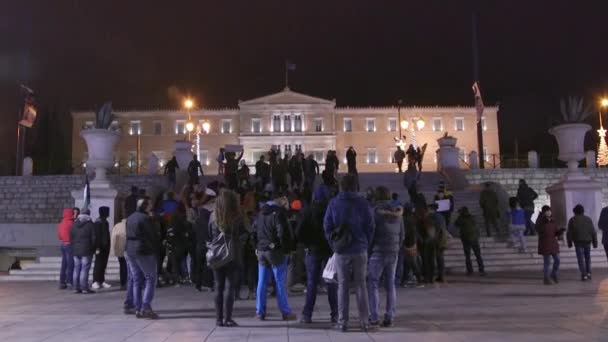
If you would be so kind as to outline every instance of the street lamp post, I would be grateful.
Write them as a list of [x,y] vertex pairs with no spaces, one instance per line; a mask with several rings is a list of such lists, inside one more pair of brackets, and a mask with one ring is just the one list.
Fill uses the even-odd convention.
[[410,128],[412,145],[417,148],[416,135],[416,131],[418,131],[422,130],[425,126],[425,122],[421,117],[415,118],[417,117],[412,117],[408,120],[403,120],[401,123],[402,129],[406,129]]
[[599,143],[597,157],[596,161],[599,167],[608,165],[608,147],[605,140],[606,135],[606,131],[603,126],[602,115],[602,108],[608,107],[608,98],[603,98],[600,103],[599,116],[599,124],[600,128],[597,130],[599,137]]
[[194,129],[194,124],[191,119],[191,115],[190,111],[194,106],[194,101],[190,98],[186,98],[183,103],[183,105],[187,112],[188,120],[186,124],[186,129],[188,133],[188,141],[192,140],[191,139],[191,133]]

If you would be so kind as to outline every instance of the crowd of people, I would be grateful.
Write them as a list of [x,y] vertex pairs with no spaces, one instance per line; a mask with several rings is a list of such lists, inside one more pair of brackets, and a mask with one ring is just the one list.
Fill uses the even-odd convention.
[[[256,163],[254,178],[241,162],[242,153],[221,151],[223,181],[198,182],[200,163],[194,158],[188,169],[190,180],[177,195],[172,190],[153,198],[135,186],[124,200],[121,220],[111,229],[107,220],[109,208],[99,208],[99,219],[92,221],[89,209],[65,209],[59,229],[63,259],[60,282],[60,289],[70,288],[77,293],[89,293],[111,286],[103,279],[109,256],[118,258],[120,269],[120,287],[125,290],[124,313],[147,319],[159,318],[152,308],[156,287],[192,285],[197,291],[214,291],[217,326],[237,327],[233,314],[235,299],[256,299],[256,318],[266,320],[268,295],[275,295],[282,320],[297,320],[294,309],[289,305],[289,295],[298,291],[296,284],[304,284],[305,300],[300,316],[301,324],[311,324],[318,292],[327,293],[331,321],[341,332],[349,329],[349,292],[355,290],[359,315],[359,327],[365,331],[392,326],[395,318],[397,286],[420,287],[445,280],[444,255],[450,236],[458,236],[464,248],[466,275],[474,275],[471,252],[476,256],[479,275],[485,275],[477,225],[468,208],[460,207],[453,221],[454,198],[442,182],[433,201],[428,203],[414,183],[408,187],[410,202],[402,202],[397,194],[382,186],[367,189],[364,195],[360,194],[356,165],[356,150],[347,152],[348,173],[337,179],[339,163],[334,150],[329,154],[318,185],[319,166],[312,155],[306,157],[298,150],[294,156],[282,158],[280,151],[271,150]],[[559,240],[565,230],[557,227],[548,207],[544,206],[533,230],[539,234],[539,253],[544,256],[544,282],[558,283],[559,261]],[[584,280],[591,279],[589,246],[597,247],[597,238],[591,222],[579,205],[568,227],[567,242],[575,245]],[[511,235],[522,251],[526,248],[523,236],[528,219],[527,204],[513,197],[510,202]],[[490,219],[499,215],[496,193],[482,193],[485,227],[497,226]],[[94,284],[88,287],[88,272],[95,257]],[[386,291],[386,305],[381,316],[379,289]],[[608,208],[600,220],[600,228],[608,231]],[[408,169],[416,165],[416,158],[408,158]],[[174,170],[168,169],[170,181],[175,182]],[[327,270],[334,271],[330,278],[323,274]],[[248,289],[246,297],[241,292],[243,286]]]

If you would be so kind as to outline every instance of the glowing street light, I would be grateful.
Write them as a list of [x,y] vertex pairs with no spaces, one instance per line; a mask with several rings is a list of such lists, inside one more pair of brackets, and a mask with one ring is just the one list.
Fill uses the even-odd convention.
[[423,129],[425,125],[425,121],[421,118],[419,118],[416,122],[417,129],[419,130],[419,131]]
[[193,131],[194,129],[194,123],[192,121],[188,121],[186,124],[186,129],[189,133]]
[[402,120],[400,123],[401,128],[405,130],[407,130],[409,126],[409,122],[406,120]]
[[601,105],[601,107],[608,107],[608,98],[603,98],[600,103]]
[[194,106],[194,101],[190,98],[186,98],[183,103],[184,108],[188,110],[192,109]]
[[208,134],[210,130],[210,123],[208,121],[204,121],[202,124],[202,131],[206,134]]

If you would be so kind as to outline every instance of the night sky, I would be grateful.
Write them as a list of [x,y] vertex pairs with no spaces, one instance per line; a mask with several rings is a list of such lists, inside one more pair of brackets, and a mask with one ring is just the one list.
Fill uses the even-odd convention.
[[[176,108],[179,104],[170,89],[194,96],[199,104],[208,107],[236,107],[238,99],[249,99],[283,89],[285,58],[298,65],[290,80],[292,90],[337,100],[338,105],[393,105],[400,97],[406,104],[429,105],[472,105],[471,1],[455,1],[284,0],[230,1],[124,1],[34,0],[29,1],[4,1],[0,16],[0,174],[11,173],[14,163],[14,133],[20,99],[18,85],[24,82],[36,91],[39,98],[41,119],[28,135],[28,154],[67,160],[69,144],[70,109],[97,109],[105,100],[112,100],[116,109]],[[480,1],[480,76],[483,96],[487,105],[501,103],[500,124],[502,153],[513,153],[516,138],[521,152],[534,148],[544,153],[555,153],[556,145],[546,131],[559,111],[559,97],[583,94],[590,103],[608,91],[608,1]],[[588,147],[594,148],[593,136],[589,136]],[[598,125],[596,117],[590,123]]]

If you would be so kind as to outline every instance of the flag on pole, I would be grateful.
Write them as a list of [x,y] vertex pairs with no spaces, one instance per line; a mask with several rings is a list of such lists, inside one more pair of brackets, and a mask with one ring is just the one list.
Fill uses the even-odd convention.
[[83,196],[83,209],[88,209],[90,205],[90,186],[87,173],[86,175],[85,173],[85,184]]
[[472,88],[474,94],[475,104],[477,116],[477,122],[481,122],[482,116],[484,109],[484,105],[482,97],[479,86],[477,82],[474,82]]
[[35,100],[34,91],[30,88],[24,85],[21,85],[21,89],[24,94],[24,104],[22,112],[22,118],[19,123],[19,125],[29,128],[33,126],[37,116],[37,113]]

